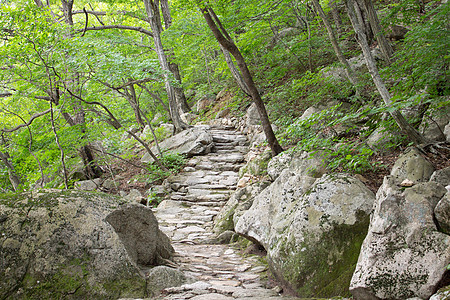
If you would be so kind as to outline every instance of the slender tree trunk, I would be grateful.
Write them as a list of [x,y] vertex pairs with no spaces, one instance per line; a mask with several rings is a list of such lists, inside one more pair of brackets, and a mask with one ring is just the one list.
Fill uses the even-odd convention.
[[50,100],[51,118],[51,122],[52,130],[55,136],[55,138],[56,144],[57,144],[60,151],[60,156],[61,162],[63,169],[63,175],[65,188],[68,189],[68,174],[65,162],[65,154],[63,149],[59,142],[59,137],[56,130],[54,119],[53,106],[53,104]]
[[345,71],[347,77],[350,82],[355,88],[358,92],[358,80],[353,70],[347,60],[344,56],[336,38],[336,36],[331,25],[328,21],[324,12],[318,0],[312,0],[314,6],[322,20],[327,30],[329,38],[333,46],[335,52],[340,62],[344,65]]
[[[185,113],[190,111],[190,108],[187,102],[183,87],[181,87],[181,78],[178,64],[174,63],[175,62],[170,62],[170,59],[174,59],[173,49],[170,49],[169,62],[169,67],[175,78],[180,84],[180,87],[174,87],[176,100],[177,100],[179,111]],[[165,27],[166,31],[172,24],[172,20],[169,7],[168,0],[160,0],[161,9],[163,17]]]
[[364,10],[368,17],[370,26],[375,37],[386,61],[389,64],[391,64],[391,59],[394,52],[391,46],[383,33],[383,30],[381,26],[375,9],[371,0],[358,0],[359,7],[364,7]]
[[272,129],[264,104],[262,100],[248,68],[245,62],[245,60],[241,53],[225,29],[220,22],[220,21],[211,8],[206,7],[201,9],[203,15],[208,25],[218,42],[228,51],[233,55],[242,74],[244,81],[248,87],[251,96],[258,110],[262,124],[262,126],[273,155],[275,156],[282,152],[283,150],[279,144]]
[[[150,21],[150,25],[153,33],[153,38],[157,55],[162,69],[170,72],[169,64],[166,55],[165,55],[160,35],[162,31],[161,20],[160,21],[159,9],[158,5],[159,1],[148,0],[144,0],[144,3],[148,17]],[[167,73],[164,75],[165,79],[165,86],[169,101],[169,105],[171,118],[175,128],[175,132],[179,132],[188,127],[181,119],[179,112],[174,89],[170,82],[170,77]]]
[[180,113],[186,113],[190,111],[190,108],[187,102],[183,87],[181,87],[181,77],[178,65],[174,63],[169,62],[169,67],[176,80],[180,83],[180,87],[174,87],[175,97],[177,102],[178,108]]
[[209,64],[207,56],[207,52],[205,48],[201,50],[203,51],[202,52],[204,56],[205,64],[206,74],[207,76],[208,86],[210,90],[212,89],[211,86],[210,72],[209,68]]
[[[361,48],[370,74],[378,90],[386,105],[390,106],[392,102],[390,94],[385,85],[379,73],[370,49],[367,39],[359,22],[361,13],[355,0],[347,0],[347,10],[354,29],[356,33],[358,42]],[[417,145],[428,142],[414,127],[409,124],[401,113],[397,110],[390,113],[392,117],[408,139]]]
[[6,152],[4,153],[0,151],[0,160],[4,163],[8,170],[9,179],[13,187],[14,191],[18,191],[18,189],[21,183],[21,179],[20,178],[16,173],[13,165],[10,161],[10,157],[8,153]]
[[[145,126],[145,124],[142,119],[138,101],[136,94],[136,92],[133,84],[132,84],[127,88],[126,86],[125,88],[127,99],[131,106],[135,115],[136,120],[142,130]],[[132,81],[132,78],[128,80]],[[128,93],[128,89],[129,87],[129,91]]]
[[[89,143],[87,143],[79,149],[79,154],[83,161],[85,169],[85,175],[89,178],[96,178],[101,176],[102,172],[99,166],[97,165],[94,154]],[[73,117],[67,113],[63,113],[64,117],[70,126],[81,125],[82,129],[82,133],[84,136],[86,127],[85,112],[83,106],[79,103],[75,103],[74,108],[76,112]],[[74,26],[73,17],[73,12],[72,12],[74,0],[61,0],[65,21],[69,26]],[[68,80],[65,84],[67,91],[71,85],[76,86],[79,80],[79,75],[76,71],[72,80]],[[72,99],[74,97],[71,95]],[[56,139],[57,136],[55,132]],[[58,143],[59,147],[62,149]],[[65,182],[67,179],[65,177]],[[66,186],[67,188],[67,181]]]
[[245,94],[250,95],[250,92],[248,87],[239,71],[236,67],[233,61],[229,51],[224,48],[221,44],[219,44],[222,51],[224,55],[225,60],[230,71],[232,75],[241,89]]
[[337,1],[339,0],[332,0],[331,2],[330,0],[331,12],[336,28],[337,34],[338,39],[341,36],[342,32],[342,20],[340,15],[338,6],[337,5]]

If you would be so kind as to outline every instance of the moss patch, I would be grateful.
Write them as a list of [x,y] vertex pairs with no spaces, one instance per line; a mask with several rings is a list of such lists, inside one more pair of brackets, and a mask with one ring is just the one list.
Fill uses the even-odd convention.
[[354,225],[334,225],[332,230],[324,233],[319,238],[313,234],[305,235],[304,241],[299,245],[295,245],[287,240],[280,251],[280,257],[272,264],[272,268],[278,277],[282,277],[287,284],[301,297],[328,297],[341,296],[345,297],[350,296],[349,289],[350,281],[357,263],[358,258],[362,243],[367,234],[370,217],[366,216],[358,223]]
[[39,274],[33,274],[27,273],[15,292],[11,296],[17,299],[116,299],[122,297],[145,297],[145,280],[137,274],[130,274],[126,269],[118,270],[115,279],[110,279],[103,282],[89,282],[89,258],[71,260],[73,261],[64,266],[60,266],[58,272],[50,276],[43,276]]

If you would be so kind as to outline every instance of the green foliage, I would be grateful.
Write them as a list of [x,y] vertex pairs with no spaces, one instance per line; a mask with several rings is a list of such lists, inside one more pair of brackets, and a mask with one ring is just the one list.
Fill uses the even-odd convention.
[[185,158],[181,154],[175,153],[165,153],[160,159],[161,163],[170,171],[168,172],[162,170],[155,162],[147,167],[148,172],[145,176],[145,181],[150,182],[161,181],[172,174],[178,173],[184,166],[186,162]]
[[414,27],[407,35],[400,51],[397,52],[395,63],[385,71],[393,75],[401,83],[395,86],[394,88],[398,97],[412,97],[419,93],[426,93],[432,98],[450,95],[450,36],[450,5],[441,5],[422,18],[423,22]]
[[279,87],[275,88],[269,93],[263,96],[267,99],[269,108],[272,112],[271,115],[277,125],[290,124],[293,118],[300,116],[308,107],[321,103],[323,104],[330,103],[335,100],[351,100],[351,97],[354,92],[350,84],[347,82],[338,81],[331,78],[326,78],[319,72],[313,73],[306,71],[301,78],[292,80]]
[[356,137],[350,139],[333,134],[334,128],[339,127],[348,127],[347,132],[352,129],[352,121],[357,120],[362,114],[346,114],[340,110],[342,105],[337,105],[328,109],[313,114],[309,117],[302,120],[298,120],[286,128],[280,140],[284,143],[296,145],[296,150],[301,150],[309,152],[318,152],[325,162],[330,170],[336,172],[362,173],[368,170],[373,170],[381,166],[377,163],[370,160],[374,154],[372,150]]

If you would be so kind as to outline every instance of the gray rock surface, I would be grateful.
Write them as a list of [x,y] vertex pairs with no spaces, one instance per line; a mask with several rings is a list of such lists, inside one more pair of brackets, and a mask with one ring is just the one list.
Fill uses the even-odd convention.
[[448,167],[443,169],[437,170],[433,173],[430,179],[430,181],[433,181],[438,183],[445,187],[449,186],[450,184],[450,167]]
[[450,236],[437,231],[433,218],[433,211],[437,204],[446,192],[445,188],[434,182],[420,183],[406,189],[400,188],[398,178],[391,176],[385,178],[383,183],[378,192],[368,234],[363,244],[356,269],[351,282],[350,289],[356,299],[405,299],[411,297],[419,297],[426,300],[432,295],[437,284],[441,279],[450,260]]
[[214,232],[219,233],[229,230],[234,230],[236,224],[242,214],[250,208],[253,202],[254,197],[259,194],[259,193],[270,184],[267,182],[258,182],[236,190],[231,196],[227,202],[222,208],[217,216],[214,220]]
[[147,290],[150,296],[155,297],[160,294],[161,291],[167,288],[176,287],[189,283],[193,280],[187,277],[182,271],[168,267],[164,266],[158,266],[151,269],[148,273],[147,278],[149,283]]
[[101,186],[102,180],[99,178],[95,178],[97,179],[90,180],[78,181],[74,183],[74,188],[78,190],[85,191],[93,191],[97,189]]
[[372,132],[369,136],[366,141],[367,145],[373,149],[375,151],[384,152],[388,150],[388,145],[394,142],[395,138],[395,137],[392,133],[381,127],[378,127],[377,129]]
[[368,226],[368,216],[371,210],[375,197],[359,180],[345,175],[324,175],[319,179],[299,174],[286,168],[273,183],[254,198],[252,207],[240,217],[235,227],[236,232],[262,245],[267,251],[270,265],[278,278],[282,278],[296,291],[303,296],[322,296],[346,294],[352,271],[356,263],[358,252]]
[[106,221],[113,227],[125,246],[130,257],[135,263],[141,266],[152,266],[161,264],[164,259],[171,259],[174,251],[167,236],[159,229],[157,220],[153,214],[150,208],[137,204],[127,204],[112,212],[106,217]]
[[450,234],[450,191],[447,191],[446,195],[439,201],[434,210],[435,217],[440,229],[443,233]]
[[433,165],[423,157],[418,149],[413,147],[406,150],[398,159],[395,163],[391,171],[391,175],[398,178],[398,181],[409,180],[415,183],[427,181],[429,180],[434,171]]
[[298,152],[286,151],[271,159],[268,164],[267,171],[268,175],[274,180],[280,175],[283,170],[288,169],[293,172],[297,173],[298,175],[302,175],[320,178],[324,174],[326,173],[325,163],[324,163],[319,154],[314,155],[306,152]]
[[[195,126],[195,127],[185,130],[167,139],[160,143],[160,146],[163,151],[168,151],[178,153],[191,157],[195,155],[206,154],[210,152],[213,146],[213,141],[212,137],[205,126]],[[148,163],[154,160],[146,153],[141,159],[142,162]],[[157,148],[152,148],[152,152],[156,153]]]
[[127,201],[131,203],[140,203],[143,199],[143,197],[140,191],[136,189],[131,189],[129,193],[126,194],[123,198]]
[[261,125],[261,121],[258,110],[257,109],[256,104],[252,103],[248,109],[247,110],[245,118],[247,120],[245,121],[248,128],[249,127],[255,125]]
[[68,192],[54,191],[45,191],[37,193],[26,193],[13,196],[9,195],[0,197],[0,299],[49,299],[116,298],[120,296],[141,297],[145,295],[145,279],[140,275],[139,270],[129,255],[124,245],[112,226],[105,221],[106,216],[116,210],[123,201],[119,198],[103,194],[77,191]]
[[251,160],[246,163],[239,171],[239,176],[241,177],[245,174],[249,174],[255,176],[259,176],[267,174],[267,169],[268,163],[272,157],[272,155],[270,151],[265,151]]
[[448,140],[445,133],[445,129],[450,123],[450,108],[447,106],[445,106],[436,111],[431,115],[432,120],[425,118],[420,127],[420,129],[424,137],[432,141],[437,141],[439,142]]

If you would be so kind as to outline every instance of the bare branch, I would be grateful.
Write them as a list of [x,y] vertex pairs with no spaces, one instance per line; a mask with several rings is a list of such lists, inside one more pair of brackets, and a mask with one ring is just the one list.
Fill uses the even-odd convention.
[[46,110],[46,111],[34,114],[27,123],[21,124],[13,128],[9,129],[1,129],[2,132],[12,132],[16,131],[21,128],[30,126],[33,121],[37,118],[45,115],[52,111],[51,110],[51,109]]
[[82,37],[85,35],[87,26],[88,26],[88,14],[85,8],[83,8],[83,10],[85,14],[86,21],[85,23],[85,27],[81,36]]
[[126,30],[137,31],[147,35],[153,37],[153,33],[141,27],[128,26],[124,25],[108,25],[104,26],[100,26],[88,27],[83,30],[79,30],[76,32],[91,31],[103,30],[112,29],[121,29]]
[[135,167],[140,168],[146,170],[148,169],[144,168],[146,167],[140,166],[132,162],[117,155],[104,151],[103,151],[93,148],[94,151],[111,156],[118,159],[123,161]]

